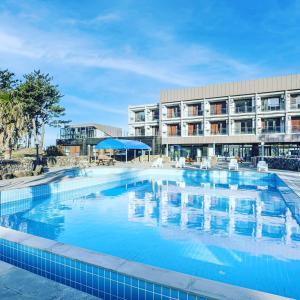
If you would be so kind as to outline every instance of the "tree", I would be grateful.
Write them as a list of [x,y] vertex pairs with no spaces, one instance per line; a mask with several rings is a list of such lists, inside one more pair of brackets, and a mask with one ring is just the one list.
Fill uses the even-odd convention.
[[38,70],[24,76],[25,81],[18,86],[16,90],[17,97],[20,102],[25,115],[29,121],[30,126],[33,134],[35,144],[39,144],[43,148],[44,142],[45,125],[53,126],[57,126],[65,122],[58,119],[65,114],[64,113],[65,109],[59,104],[62,97],[60,93],[57,85],[52,84],[53,78],[48,74],[44,74],[39,70]]
[[7,69],[5,70],[0,70],[0,89],[2,92],[5,91],[10,91],[15,88],[18,82],[19,81],[15,78],[15,74],[11,72]]

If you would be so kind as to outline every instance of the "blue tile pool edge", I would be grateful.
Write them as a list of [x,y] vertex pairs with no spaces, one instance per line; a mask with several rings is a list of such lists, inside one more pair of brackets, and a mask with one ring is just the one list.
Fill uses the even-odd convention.
[[136,299],[166,300],[181,299],[188,300],[221,299],[268,299],[272,300],[279,299],[289,299],[284,297],[231,285],[158,268],[99,253],[39,237],[0,226],[0,260],[4,261],[37,274],[101,298],[113,300]]

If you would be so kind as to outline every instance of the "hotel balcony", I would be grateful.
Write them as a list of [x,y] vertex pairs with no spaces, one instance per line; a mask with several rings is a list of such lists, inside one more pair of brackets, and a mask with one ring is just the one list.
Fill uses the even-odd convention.
[[145,128],[143,127],[138,127],[140,128],[135,128],[135,136],[145,136]]
[[167,107],[167,118],[171,119],[172,118],[180,118],[181,114],[180,107],[179,105],[177,106],[175,106]]
[[195,105],[188,105],[188,117],[204,116],[203,115],[203,109],[201,104],[197,104]]
[[255,106],[254,108],[251,104],[250,106],[248,105],[245,105],[241,106],[235,106],[235,113],[250,113],[255,112]]
[[171,125],[167,125],[167,135],[171,137],[180,136],[181,136],[181,129],[179,125],[169,124]]
[[234,133],[238,135],[243,134],[254,134],[255,132],[254,128],[250,127],[241,127],[243,128],[238,128],[234,130]]
[[227,114],[228,112],[228,110],[225,102],[221,102],[223,103],[214,103],[210,105],[210,114],[213,115],[220,115]]
[[296,109],[296,110],[300,110],[300,101],[299,103],[295,103],[291,104],[290,108],[293,110]]
[[227,135],[228,133],[228,129],[226,128],[218,128],[215,130],[211,130],[210,134],[213,135]]
[[284,133],[285,132],[284,127],[285,126],[272,126],[268,127],[262,128],[262,133],[265,134],[281,133]]
[[300,125],[295,125],[291,127],[291,132],[294,133],[300,133]]
[[136,112],[135,115],[135,122],[145,122],[145,115],[144,111],[140,112]]
[[285,104],[282,99],[283,98],[278,97],[274,97],[272,98],[262,98],[261,105],[261,110],[264,111],[276,111],[285,110]]

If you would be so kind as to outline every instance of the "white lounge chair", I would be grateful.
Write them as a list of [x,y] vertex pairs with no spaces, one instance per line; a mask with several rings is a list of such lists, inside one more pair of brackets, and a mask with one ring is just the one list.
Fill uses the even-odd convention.
[[202,159],[201,163],[200,164],[200,169],[206,169],[206,170],[210,168],[211,168],[211,164],[210,159],[204,159],[206,158]]
[[160,158],[158,158],[154,161],[153,162],[151,166],[154,167],[158,167],[162,168],[163,166],[163,159],[159,157]]
[[181,168],[185,167],[185,157],[180,157],[178,161],[176,163],[176,168]]
[[230,161],[228,165],[228,170],[233,170],[238,171],[238,164],[237,159],[230,159]]
[[268,172],[268,164],[264,161],[259,161],[257,164],[257,171],[260,172]]

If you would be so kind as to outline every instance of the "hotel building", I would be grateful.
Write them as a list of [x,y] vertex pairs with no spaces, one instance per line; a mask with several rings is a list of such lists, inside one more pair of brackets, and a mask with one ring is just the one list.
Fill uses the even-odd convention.
[[159,104],[133,106],[129,106],[129,136],[141,139],[155,137],[160,143],[160,150],[170,156],[178,155],[183,156],[195,157],[216,155],[225,156],[239,156],[248,161],[252,156],[263,155],[300,155],[300,74],[243,81],[237,82],[211,85],[200,87],[161,91]]

